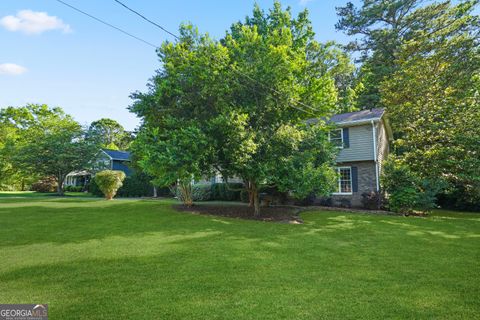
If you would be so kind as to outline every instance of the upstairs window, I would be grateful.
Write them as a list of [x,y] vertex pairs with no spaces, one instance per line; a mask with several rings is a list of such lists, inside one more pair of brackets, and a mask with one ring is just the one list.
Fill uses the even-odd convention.
[[336,147],[339,148],[343,148],[344,144],[343,130],[341,129],[333,129],[335,130],[330,130],[329,135],[329,139],[332,144]]

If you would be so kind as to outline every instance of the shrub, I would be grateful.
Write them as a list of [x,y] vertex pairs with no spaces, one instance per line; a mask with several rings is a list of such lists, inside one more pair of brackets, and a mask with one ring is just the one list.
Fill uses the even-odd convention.
[[192,186],[192,200],[195,201],[207,201],[212,200],[212,189],[210,185],[208,184],[197,184]]
[[[116,197],[153,197],[153,185],[150,181],[148,176],[143,173],[134,172],[132,176],[127,176],[123,182],[123,186],[119,188],[117,192]],[[92,195],[101,197],[103,194],[96,183],[94,178],[92,179],[87,187],[87,189]],[[157,188],[157,196],[171,196],[172,194],[167,186],[161,188]]]
[[83,186],[65,186],[64,190],[67,192],[82,192],[84,188]]
[[55,192],[58,184],[56,178],[52,176],[48,176],[50,177],[45,177],[31,185],[31,191],[44,192]]
[[351,208],[352,206],[350,199],[344,198],[342,198],[338,200],[338,203],[339,207],[344,208]]
[[313,193],[310,193],[309,195],[302,199],[299,199],[295,200],[294,204],[296,205],[303,206],[310,206],[314,204],[316,197],[317,196]]
[[330,207],[333,206],[333,199],[330,197],[323,197],[319,199],[319,204],[322,206]]
[[123,186],[118,190],[117,195],[119,197],[149,197],[153,196],[153,186],[149,179],[147,175],[140,173],[135,172],[133,175],[127,177],[123,182]]
[[92,178],[87,186],[87,189],[90,194],[94,196],[101,197],[103,197],[103,193],[102,192],[99,188],[94,178],[93,179]]
[[[260,193],[263,193],[269,196],[271,196],[272,202],[272,204],[280,205],[286,203],[288,198],[288,193],[279,191],[277,187],[271,187],[265,186],[260,188]],[[304,199],[300,199],[296,201],[301,201]],[[308,198],[312,195],[310,195],[305,198]],[[307,205],[309,204],[304,204]]]
[[126,176],[123,171],[111,170],[105,170],[97,173],[94,179],[99,188],[105,196],[106,200],[111,200],[116,195],[117,191],[122,185],[122,183]]
[[364,208],[370,210],[377,210],[383,207],[383,198],[381,193],[371,191],[373,192],[366,192],[362,194],[362,199],[361,201]]
[[[244,188],[243,183],[227,183],[215,183],[211,185],[211,196],[212,200],[225,201],[241,201],[241,193]],[[248,192],[246,197],[248,203]]]
[[449,188],[445,188],[442,193],[437,195],[437,202],[442,208],[446,208],[458,210],[472,211],[476,212],[480,211],[480,181],[477,182],[473,181],[469,184],[459,183],[459,182],[451,185]]
[[[191,195],[192,201],[207,201],[212,200],[211,188],[211,184],[196,184],[191,186]],[[173,191],[174,195],[179,199],[183,201],[182,199],[183,195],[180,191],[180,187],[176,185],[173,189]]]
[[444,183],[441,181],[436,181],[419,177],[411,170],[409,166],[397,159],[393,158],[384,163],[383,183],[383,187],[388,196],[388,208],[393,211],[407,214],[411,213],[416,209],[426,212],[435,207],[435,196],[440,190],[444,188]]

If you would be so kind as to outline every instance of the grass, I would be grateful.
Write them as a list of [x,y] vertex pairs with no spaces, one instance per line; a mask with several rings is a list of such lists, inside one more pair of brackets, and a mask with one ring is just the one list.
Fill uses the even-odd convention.
[[[31,191],[1,191],[0,194],[0,198],[28,198],[49,197],[57,197],[57,193],[46,193]],[[93,196],[89,193],[81,192],[65,192],[65,197],[91,197]]]
[[397,318],[472,319],[480,315],[480,276],[480,215],[449,212],[437,212],[429,218],[366,215],[337,212],[308,212],[303,214],[304,226],[232,219],[175,212],[171,207],[172,201],[138,200],[105,201],[100,199],[39,197],[16,198],[5,197],[0,200],[0,303],[49,303],[50,319],[372,319]]

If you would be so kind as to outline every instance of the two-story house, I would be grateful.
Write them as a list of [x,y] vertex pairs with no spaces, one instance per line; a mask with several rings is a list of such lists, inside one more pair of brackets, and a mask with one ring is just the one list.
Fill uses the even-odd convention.
[[[382,163],[389,153],[389,142],[393,138],[391,129],[387,118],[384,109],[374,109],[334,115],[327,121],[335,127],[329,132],[329,139],[339,150],[336,160],[336,169],[338,173],[337,189],[330,195],[334,205],[345,205],[345,202],[354,207],[362,206],[362,193],[379,192],[382,167]],[[223,182],[222,176],[218,174],[212,177],[195,182],[202,184]],[[236,177],[228,179],[231,182],[242,182]],[[314,123],[318,119],[310,119],[307,123]]]
[[344,201],[349,201],[352,206],[361,206],[362,194],[372,192],[380,192],[380,179],[382,171],[382,163],[389,153],[389,142],[393,138],[392,131],[385,113],[385,109],[374,109],[335,115],[329,121],[337,127],[331,130],[329,136],[330,141],[340,149],[336,159],[336,169],[338,173],[338,185],[336,191],[331,195],[335,205]]

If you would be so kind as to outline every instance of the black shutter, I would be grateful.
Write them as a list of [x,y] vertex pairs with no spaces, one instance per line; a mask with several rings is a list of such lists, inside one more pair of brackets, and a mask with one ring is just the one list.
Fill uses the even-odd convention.
[[348,148],[350,147],[349,138],[349,128],[343,128],[343,146],[344,148]]
[[358,168],[356,167],[351,167],[351,171],[352,177],[351,176],[352,182],[352,191],[354,192],[358,192]]

